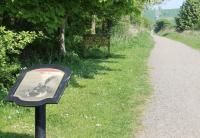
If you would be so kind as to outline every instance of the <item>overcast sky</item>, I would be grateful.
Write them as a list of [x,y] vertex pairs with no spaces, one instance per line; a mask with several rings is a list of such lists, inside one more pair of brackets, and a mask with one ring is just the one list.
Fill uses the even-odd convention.
[[183,3],[185,0],[166,0],[161,4],[160,5],[162,9],[171,9],[180,8],[180,7]]

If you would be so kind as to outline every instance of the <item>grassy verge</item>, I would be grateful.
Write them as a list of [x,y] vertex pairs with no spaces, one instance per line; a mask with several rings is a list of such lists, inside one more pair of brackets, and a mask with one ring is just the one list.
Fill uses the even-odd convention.
[[191,32],[176,33],[178,32],[163,32],[159,34],[161,35],[171,39],[181,42],[188,45],[188,46],[192,46],[191,47],[196,49],[200,49],[200,40],[199,42],[200,38],[200,32],[195,32],[189,31]]
[[[112,54],[111,58],[91,59],[83,60],[78,58],[74,58],[68,64],[74,72],[70,85],[66,91],[58,105],[47,105],[47,137],[50,138],[124,138],[133,137],[133,136],[140,124],[138,119],[141,115],[142,109],[146,100],[150,94],[151,89],[148,82],[148,74],[147,59],[149,56],[150,51],[153,46],[152,38],[146,33],[141,33],[136,37],[127,36],[125,37],[119,37],[115,36],[112,40]],[[28,137],[32,138],[34,135],[34,109],[30,108],[25,109],[20,107],[2,103],[0,106],[0,137],[7,138],[14,138]]]

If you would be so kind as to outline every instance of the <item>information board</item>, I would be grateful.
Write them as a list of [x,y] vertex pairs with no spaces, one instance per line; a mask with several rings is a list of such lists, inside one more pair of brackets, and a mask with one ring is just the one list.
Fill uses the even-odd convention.
[[40,101],[47,98],[53,98],[58,87],[64,75],[64,72],[56,69],[50,68],[45,68],[41,69],[37,69],[27,72],[19,87],[18,88],[15,93],[14,96],[20,98],[21,100],[28,101]]
[[71,74],[70,70],[67,68],[62,67],[54,65],[45,65],[37,67],[27,70],[21,74],[13,88],[11,90],[9,94],[7,99],[10,101],[13,101],[21,105],[30,106],[35,106],[44,104],[49,103],[57,103],[61,96],[67,84]]

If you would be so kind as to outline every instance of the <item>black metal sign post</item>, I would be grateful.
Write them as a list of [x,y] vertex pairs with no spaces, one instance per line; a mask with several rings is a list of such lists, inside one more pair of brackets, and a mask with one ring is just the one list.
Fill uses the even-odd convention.
[[59,101],[67,85],[70,78],[71,72],[68,68],[56,65],[39,65],[23,71],[20,75],[17,81],[13,87],[11,89],[7,97],[7,100],[15,103],[22,106],[35,107],[35,138],[46,138],[46,104],[57,104]]
[[39,106],[35,107],[35,138],[46,138],[46,105],[41,105],[43,106]]

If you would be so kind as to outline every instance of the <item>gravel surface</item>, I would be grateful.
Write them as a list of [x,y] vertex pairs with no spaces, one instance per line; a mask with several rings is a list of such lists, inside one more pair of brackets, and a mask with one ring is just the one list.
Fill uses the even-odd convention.
[[155,47],[152,52],[149,61],[149,65],[151,69],[151,81],[154,89],[154,93],[147,108],[143,122],[144,129],[138,134],[138,138],[200,138],[200,52],[189,47],[181,43],[158,36],[154,36],[155,43]]

